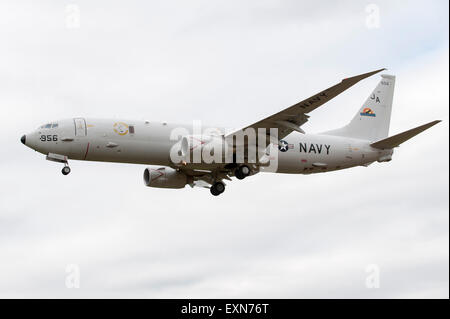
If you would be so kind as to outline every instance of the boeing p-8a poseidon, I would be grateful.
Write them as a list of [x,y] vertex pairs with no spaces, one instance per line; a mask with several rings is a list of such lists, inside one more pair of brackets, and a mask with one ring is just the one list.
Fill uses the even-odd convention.
[[228,133],[218,128],[203,129],[197,125],[180,125],[161,122],[75,118],[51,122],[20,138],[23,144],[46,155],[48,160],[64,163],[62,174],[70,174],[68,159],[157,165],[162,167],[148,166],[144,172],[144,181],[146,186],[162,188],[183,188],[187,185],[207,187],[215,197],[225,190],[224,180],[242,179],[260,172],[307,174],[325,172],[359,166],[367,166],[376,161],[387,162],[391,160],[394,148],[440,121],[434,121],[390,137],[388,135],[395,82],[395,76],[381,74],[381,80],[347,126],[319,134],[306,134],[300,127],[309,120],[309,113],[360,81],[385,69],[383,69],[349,78],[307,99],[242,129]]

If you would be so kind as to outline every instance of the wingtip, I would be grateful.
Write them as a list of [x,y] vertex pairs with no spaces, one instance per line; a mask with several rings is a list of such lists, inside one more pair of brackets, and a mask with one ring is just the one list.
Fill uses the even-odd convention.
[[385,71],[389,70],[386,68],[382,68],[380,69],[379,69],[375,71],[373,71],[374,74]]
[[383,68],[370,72],[363,74],[361,75],[363,76],[367,76],[367,77],[378,73],[384,71],[388,70],[386,69],[388,68]]
[[371,76],[380,72],[387,70],[386,68],[381,68],[383,69],[374,70],[376,71],[369,72],[362,74],[347,78],[343,79],[343,81],[353,80],[357,82],[363,79]]
[[441,120],[436,120],[432,121],[428,123],[423,125],[423,127],[430,128],[440,123],[441,122],[443,121]]

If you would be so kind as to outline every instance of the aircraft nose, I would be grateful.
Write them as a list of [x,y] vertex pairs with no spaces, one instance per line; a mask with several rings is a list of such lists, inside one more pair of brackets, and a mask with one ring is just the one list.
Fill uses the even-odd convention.
[[23,135],[20,140],[21,140],[21,141],[24,145],[26,142],[26,135]]

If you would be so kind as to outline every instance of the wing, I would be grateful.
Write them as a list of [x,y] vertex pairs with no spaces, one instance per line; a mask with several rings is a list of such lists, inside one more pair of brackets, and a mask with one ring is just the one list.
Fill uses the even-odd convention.
[[[244,130],[248,128],[252,128],[256,130],[259,128],[278,128],[278,137],[280,140],[295,130],[303,134],[305,132],[299,127],[307,122],[309,117],[307,114],[335,97],[363,79],[387,69],[383,68],[375,71],[344,79],[339,83],[312,96],[275,114],[270,116],[244,128],[239,131]],[[229,136],[235,134],[238,130],[234,132],[227,135]]]

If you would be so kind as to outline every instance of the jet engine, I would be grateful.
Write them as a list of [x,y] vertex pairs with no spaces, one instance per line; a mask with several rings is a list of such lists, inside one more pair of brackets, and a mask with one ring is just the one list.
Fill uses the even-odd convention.
[[172,189],[184,188],[188,181],[188,177],[187,175],[172,168],[168,167],[163,167],[157,168],[149,167],[144,170],[144,181],[145,185],[149,187],[164,188],[174,188]]
[[226,158],[227,152],[231,151],[224,139],[220,136],[206,135],[190,135],[188,136],[184,136],[181,140],[181,147],[180,151],[181,155],[185,162],[190,163],[223,163]]

